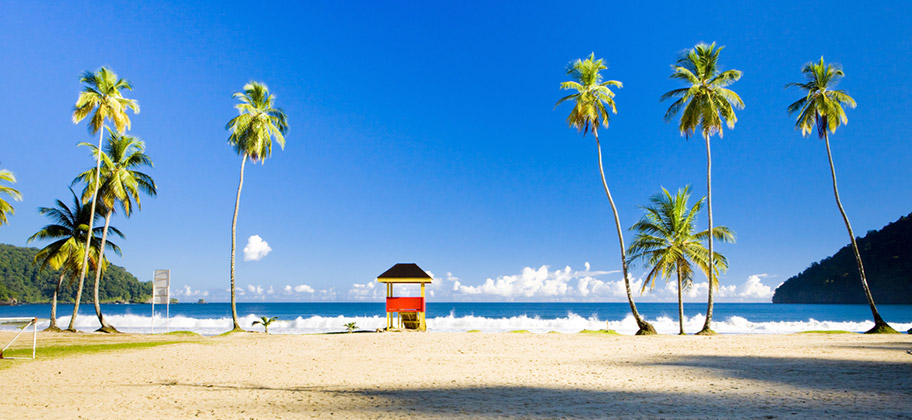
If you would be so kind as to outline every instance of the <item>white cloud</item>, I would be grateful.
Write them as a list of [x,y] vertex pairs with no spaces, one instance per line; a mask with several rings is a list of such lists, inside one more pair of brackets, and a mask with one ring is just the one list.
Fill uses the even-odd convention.
[[248,285],[246,290],[252,294],[256,294],[258,295],[263,294],[263,290],[262,286],[258,285],[256,286],[252,285]]
[[310,286],[305,284],[301,284],[293,287],[289,285],[284,286],[284,292],[287,294],[291,294],[292,292],[297,293],[306,293],[311,294],[315,293],[315,289]]
[[247,245],[243,248],[244,261],[259,261],[272,251],[267,242],[262,239],[259,235],[253,235],[248,238]]
[[175,297],[181,297],[179,296],[188,297],[204,297],[209,296],[209,290],[196,290],[192,289],[188,284],[180,288],[175,289],[171,294]]

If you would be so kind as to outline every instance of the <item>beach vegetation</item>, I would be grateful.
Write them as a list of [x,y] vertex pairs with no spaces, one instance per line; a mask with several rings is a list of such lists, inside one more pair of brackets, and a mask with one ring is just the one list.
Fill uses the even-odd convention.
[[643,319],[636,307],[631,291],[622,229],[617,210],[605,177],[599,135],[599,127],[607,128],[610,121],[610,113],[617,113],[612,87],[620,89],[624,85],[618,80],[604,80],[600,72],[607,68],[602,59],[595,59],[593,52],[585,59],[578,59],[568,65],[565,72],[571,79],[560,84],[561,90],[569,90],[575,92],[556,101],[555,108],[565,102],[571,102],[573,107],[566,121],[569,126],[576,129],[585,136],[591,131],[597,147],[599,169],[603,188],[612,209],[619,242],[622,272],[629,304],[638,327],[637,335],[656,334],[654,327]]
[[877,309],[868,285],[860,252],[850,223],[842,204],[837,186],[836,176],[828,134],[834,133],[839,126],[848,122],[844,107],[856,108],[856,101],[844,91],[835,88],[844,76],[843,70],[837,65],[825,62],[822,56],[818,62],[807,63],[802,70],[805,82],[789,83],[786,87],[796,87],[804,91],[804,96],[789,105],[787,109],[790,115],[797,114],[796,129],[801,131],[803,137],[815,132],[825,144],[835,200],[850,238],[850,243],[856,260],[858,273],[865,296],[876,325],[866,333],[897,333],[880,315]]
[[[8,224],[8,215],[14,214],[14,209],[7,201],[0,197],[0,227],[4,224]],[[17,190],[9,186],[0,183],[0,194],[7,195],[12,199],[20,202],[22,199],[21,193]],[[0,182],[5,182],[10,184],[14,184],[17,182],[14,174],[10,171],[5,169],[0,171]]]
[[[737,119],[734,109],[744,109],[744,104],[738,94],[727,88],[742,77],[742,72],[738,70],[730,70],[722,71],[718,58],[724,46],[716,47],[715,43],[709,44],[699,43],[680,57],[672,67],[673,71],[670,78],[685,83],[685,87],[672,90],[662,95],[661,100],[675,99],[664,115],[666,122],[672,121],[676,115],[681,114],[678,129],[685,138],[689,138],[699,130],[705,142],[707,161],[707,204],[708,230],[713,232],[711,165],[712,165],[710,139],[715,135],[723,137],[723,123],[730,129],[734,129]],[[713,293],[719,284],[713,270],[708,270],[708,306],[704,326],[698,335],[709,335],[714,334],[711,328],[713,309]],[[707,235],[708,244],[709,266],[715,266],[712,260],[714,256],[713,235]]]
[[511,332],[509,333],[522,334],[531,334],[531,332],[527,330],[513,330],[508,332]]
[[466,331],[468,333],[480,333],[481,331],[482,330],[475,329]]
[[[144,153],[144,143],[135,137],[117,133],[110,129],[103,151],[90,143],[80,143],[80,146],[89,147],[94,155],[103,161],[100,172],[90,169],[80,174],[74,179],[73,184],[84,182],[83,200],[87,201],[91,193],[93,185],[100,183],[101,187],[96,190],[99,201],[99,212],[104,218],[104,227],[102,233],[100,249],[104,249],[111,218],[117,207],[121,209],[123,215],[129,217],[134,209],[141,209],[140,191],[154,197],[157,192],[154,180],[148,175],[136,169],[146,166],[153,167],[151,159]],[[93,290],[93,303],[101,327],[96,331],[110,333],[118,332],[114,326],[107,322],[102,313],[99,298],[99,286],[101,282],[101,270],[95,270],[95,280]]]
[[355,322],[351,322],[344,324],[344,328],[345,327],[347,332],[350,333],[354,332],[358,327],[356,323]]
[[230,288],[233,330],[241,330],[236,309],[235,266],[237,218],[244,176],[244,168],[248,159],[255,163],[259,161],[264,162],[271,154],[273,139],[283,149],[285,144],[285,135],[288,128],[286,115],[281,108],[275,107],[275,97],[269,91],[267,86],[260,82],[252,81],[245,85],[243,91],[234,93],[233,97],[240,102],[234,106],[239,113],[226,124],[226,128],[230,133],[228,141],[238,155],[242,157],[238,187],[231,227]]
[[269,317],[263,316],[258,320],[253,321],[252,325],[262,325],[266,334],[270,334],[268,332],[268,327],[277,320],[278,320],[278,317]]
[[[708,250],[702,243],[711,233],[707,230],[696,232],[695,222],[704,202],[703,197],[691,206],[689,202],[690,196],[690,187],[686,186],[673,195],[663,187],[661,193],[654,195],[650,198],[650,205],[641,207],[646,214],[630,228],[636,236],[629,249],[629,253],[631,262],[641,261],[648,270],[641,291],[654,289],[658,278],[668,280],[672,275],[676,275],[679,324],[679,334],[684,336],[682,291],[689,288],[692,284],[694,276],[694,265],[709,277],[710,263],[716,277],[728,268],[727,259],[717,251],[710,260]],[[713,237],[724,242],[734,242],[734,233],[725,226],[713,227]]]
[[183,330],[178,330],[180,331],[173,331],[165,333],[162,335],[177,336],[200,337],[201,337],[201,334],[195,332]]
[[579,332],[579,334],[602,335],[622,335],[613,330],[609,329],[593,330],[584,329]]
[[[73,123],[77,124],[91,114],[88,124],[89,132],[93,134],[98,133],[98,150],[102,148],[105,121],[110,120],[113,124],[118,133],[122,133],[132,125],[127,111],[131,109],[134,113],[139,113],[140,109],[137,100],[123,98],[122,90],[132,90],[131,84],[106,67],[101,67],[97,72],[85,71],[79,81],[85,85],[77,99],[72,116]],[[67,331],[76,332],[75,325],[78,315],[78,310],[87,269],[91,246],[86,241],[73,313]],[[91,213],[95,214],[97,196],[101,181],[100,173],[101,167],[101,154],[97,154],[96,159],[95,180],[91,197]],[[89,219],[88,231],[93,233],[94,217]]]
[[[37,240],[52,240],[52,242],[37,252],[33,258],[33,264],[40,266],[39,271],[49,268],[60,271],[52,296],[50,322],[48,330],[59,331],[56,314],[58,298],[63,280],[68,277],[71,283],[82,270],[83,247],[86,242],[90,242],[89,258],[87,262],[97,271],[103,271],[107,262],[100,251],[102,243],[98,235],[102,233],[102,227],[94,227],[90,241],[86,241],[90,220],[101,218],[101,213],[95,209],[94,214],[70,188],[73,200],[72,208],[60,200],[56,200],[56,207],[39,207],[39,213],[49,218],[51,222],[29,238],[28,243]],[[113,242],[107,242],[105,246],[120,255],[120,248]],[[110,227],[111,232],[122,238],[121,232],[116,227]]]

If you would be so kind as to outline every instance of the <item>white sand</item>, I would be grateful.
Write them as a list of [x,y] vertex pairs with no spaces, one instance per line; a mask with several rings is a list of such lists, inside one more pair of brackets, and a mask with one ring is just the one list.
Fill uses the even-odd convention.
[[[645,337],[568,334],[367,333],[306,336],[243,334],[151,348],[47,359],[32,361],[0,361],[14,364],[0,372],[0,419],[159,419],[436,418],[912,418],[912,336],[814,335],[669,336]],[[68,340],[64,334],[41,334],[39,344],[54,339]]]

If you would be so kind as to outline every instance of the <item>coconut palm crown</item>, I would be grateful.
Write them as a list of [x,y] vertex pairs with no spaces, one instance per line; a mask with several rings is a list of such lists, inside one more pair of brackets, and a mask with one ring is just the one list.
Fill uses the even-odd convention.
[[605,178],[598,128],[608,126],[611,113],[617,113],[613,92],[610,87],[622,88],[622,82],[614,80],[603,81],[600,71],[607,68],[602,59],[595,59],[593,52],[584,60],[578,59],[568,65],[566,72],[571,77],[570,81],[562,82],[560,86],[561,90],[572,90],[576,92],[562,98],[555,103],[555,108],[564,102],[573,101],[573,108],[566,121],[571,128],[575,128],[585,135],[591,131],[596,140],[599,168],[603,187],[613,212],[619,241],[623,275],[628,299],[632,313],[639,328],[637,335],[646,335],[655,334],[655,328],[643,319],[637,309],[632,297],[625,253],[625,245],[618,213]]
[[796,129],[800,130],[803,136],[809,135],[815,128],[818,136],[825,144],[836,203],[849,235],[864,293],[873,316],[875,325],[868,333],[897,333],[880,315],[875,304],[867,282],[863,264],[853,231],[846,213],[842,205],[837,186],[836,176],[829,139],[829,133],[834,133],[839,126],[848,122],[844,106],[856,108],[856,101],[844,91],[834,89],[845,73],[837,65],[826,63],[822,56],[819,61],[806,64],[802,70],[806,81],[802,83],[789,83],[785,87],[797,87],[807,92],[804,96],[787,107],[790,116],[797,113]]
[[233,118],[227,123],[226,128],[231,133],[228,141],[239,155],[245,155],[255,162],[265,159],[271,155],[273,137],[283,149],[285,144],[285,135],[288,129],[287,118],[282,109],[274,107],[274,97],[263,83],[251,81],[244,86],[243,92],[235,92],[232,96],[240,101],[235,107],[240,114]]
[[699,43],[678,60],[673,66],[673,72],[670,78],[683,81],[688,86],[670,91],[661,97],[661,101],[676,98],[665,113],[665,120],[671,122],[680,112],[679,131],[686,137],[693,135],[699,127],[703,137],[708,138],[716,134],[723,136],[723,120],[729,129],[733,129],[737,120],[734,109],[742,109],[744,104],[739,95],[727,87],[740,79],[743,73],[738,70],[719,71],[718,57],[725,46],[715,47],[716,43],[709,44]]
[[131,122],[127,113],[128,109],[138,114],[140,110],[137,100],[123,98],[121,90],[132,90],[131,84],[127,81],[118,77],[116,73],[105,67],[101,67],[97,72],[85,71],[80,78],[80,82],[85,84],[83,90],[79,95],[73,112],[72,121],[77,124],[92,113],[88,126],[91,133],[95,134],[103,128],[105,120],[111,120],[118,132],[122,133],[131,127]]
[[[8,221],[7,214],[14,214],[14,209],[8,202],[1,198],[0,199],[0,225],[7,224]],[[0,184],[0,194],[4,194],[19,202],[22,198],[21,194],[16,189]],[[7,170],[0,170],[0,181],[4,181],[10,183],[16,183],[16,179],[14,174]]]

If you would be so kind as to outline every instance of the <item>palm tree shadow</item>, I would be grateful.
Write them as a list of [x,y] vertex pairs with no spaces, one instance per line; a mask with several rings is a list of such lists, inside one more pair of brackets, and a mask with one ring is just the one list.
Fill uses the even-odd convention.
[[912,356],[908,363],[896,362],[879,362],[859,360],[775,357],[703,356],[679,358],[673,361],[657,363],[661,365],[680,367],[699,368],[715,372],[719,377],[736,378],[788,385],[793,387],[829,391],[872,392],[892,397],[907,399],[912,393]]

